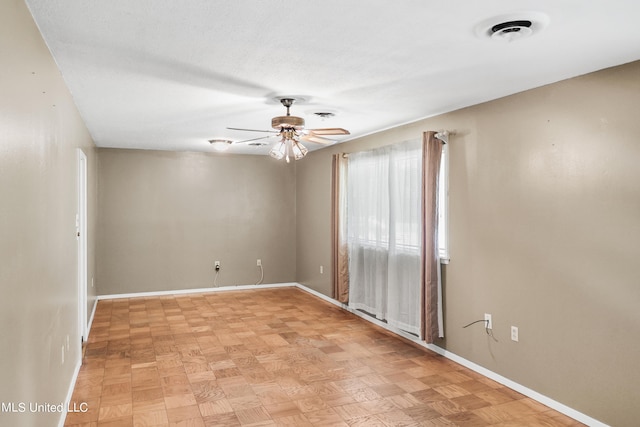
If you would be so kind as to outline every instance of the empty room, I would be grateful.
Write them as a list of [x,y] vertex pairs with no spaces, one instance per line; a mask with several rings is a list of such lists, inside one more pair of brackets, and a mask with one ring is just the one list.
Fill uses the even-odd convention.
[[640,417],[640,167],[640,26],[640,5],[630,0],[583,3],[545,0],[321,2],[317,1],[5,0],[0,5],[0,219],[1,287],[0,426],[17,426],[636,426]]

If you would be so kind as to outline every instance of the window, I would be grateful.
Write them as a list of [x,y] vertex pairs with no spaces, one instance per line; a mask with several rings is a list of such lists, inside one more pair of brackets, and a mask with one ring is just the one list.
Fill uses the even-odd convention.
[[350,156],[349,169],[347,210],[349,214],[348,238],[351,243],[364,246],[388,248],[392,245],[397,251],[415,254],[420,254],[421,236],[420,201],[421,193],[421,148],[418,140],[385,147],[367,152],[356,153]]
[[349,304],[352,308],[366,312],[396,328],[419,335],[420,321],[421,249],[422,157],[421,141],[413,140],[364,152],[355,153],[349,156],[347,186],[347,226],[349,262]]
[[[392,326],[417,335],[420,330],[420,312],[421,274],[424,261],[422,247],[425,220],[423,216],[423,150],[421,141],[413,140],[350,155],[348,160],[346,210],[349,283],[349,307],[367,312]],[[448,263],[448,146],[443,144],[438,181],[438,255],[441,263]]]

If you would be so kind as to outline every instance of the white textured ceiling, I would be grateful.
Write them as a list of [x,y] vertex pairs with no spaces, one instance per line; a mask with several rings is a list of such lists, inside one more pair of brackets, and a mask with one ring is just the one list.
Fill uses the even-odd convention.
[[[331,0],[232,0],[26,0],[98,147],[202,151],[213,151],[207,140],[214,138],[238,140],[259,137],[263,134],[226,130],[230,127],[270,129],[271,117],[285,114],[275,97],[292,96],[305,99],[292,107],[291,112],[306,119],[308,128],[341,127],[350,130],[352,135],[335,138],[341,141],[600,69],[640,59],[640,1],[634,0],[584,1],[580,0],[369,0],[365,1]],[[508,43],[477,35],[478,25],[527,16],[548,17],[548,25],[533,36]],[[232,152],[266,154],[269,148],[234,143]],[[323,121],[312,113],[320,111],[336,112],[334,117]],[[311,150],[322,146],[306,143]]]

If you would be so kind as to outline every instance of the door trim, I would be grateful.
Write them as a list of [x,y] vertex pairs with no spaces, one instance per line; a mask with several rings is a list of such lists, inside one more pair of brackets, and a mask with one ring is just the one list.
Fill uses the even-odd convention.
[[77,202],[76,227],[78,246],[78,305],[78,333],[80,340],[80,347],[87,337],[87,288],[88,284],[87,275],[88,270],[87,259],[87,249],[88,245],[87,232],[87,155],[78,147],[77,152]]

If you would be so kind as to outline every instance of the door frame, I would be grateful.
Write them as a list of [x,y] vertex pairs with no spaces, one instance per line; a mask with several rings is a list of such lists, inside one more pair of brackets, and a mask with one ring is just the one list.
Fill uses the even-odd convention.
[[79,147],[77,150],[77,200],[76,229],[78,254],[77,258],[78,262],[77,270],[78,280],[78,333],[80,340],[80,346],[87,340],[87,301],[88,271],[87,254],[88,250],[87,227],[87,156]]

